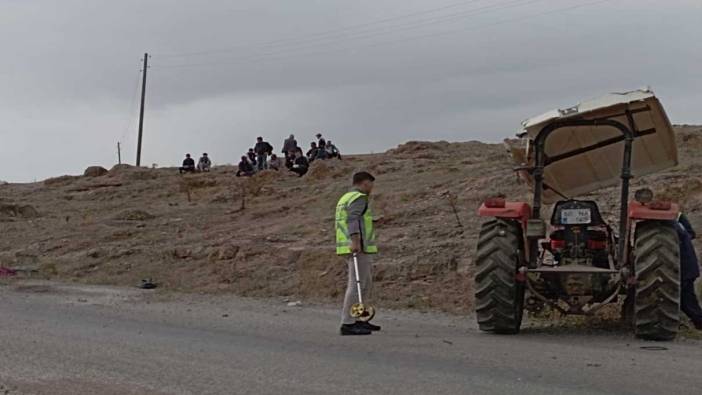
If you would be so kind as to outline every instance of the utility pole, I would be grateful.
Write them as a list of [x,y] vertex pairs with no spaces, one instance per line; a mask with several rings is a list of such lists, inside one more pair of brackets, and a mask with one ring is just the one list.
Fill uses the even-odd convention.
[[118,162],[118,164],[122,165],[121,164],[121,145],[119,141],[117,143]]
[[142,138],[143,136],[143,126],[145,105],[146,89],[148,62],[149,55],[145,52],[143,60],[142,81],[141,101],[139,123],[138,136],[137,151],[136,166],[139,167],[141,163]]

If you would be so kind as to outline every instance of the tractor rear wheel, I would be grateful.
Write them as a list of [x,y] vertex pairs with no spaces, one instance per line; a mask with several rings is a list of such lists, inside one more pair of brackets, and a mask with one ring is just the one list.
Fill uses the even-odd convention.
[[657,221],[643,221],[636,224],[634,252],[634,259],[636,278],[636,284],[634,300],[634,323],[636,336],[648,340],[671,340],[675,338],[678,332],[680,323],[680,264],[678,235],[673,222]]
[[482,224],[477,249],[475,284],[476,313],[480,330],[503,334],[515,334],[519,332],[523,315],[524,295],[524,283],[516,281],[517,270],[520,262],[520,254],[524,252],[521,226],[515,221],[499,219],[495,219]]

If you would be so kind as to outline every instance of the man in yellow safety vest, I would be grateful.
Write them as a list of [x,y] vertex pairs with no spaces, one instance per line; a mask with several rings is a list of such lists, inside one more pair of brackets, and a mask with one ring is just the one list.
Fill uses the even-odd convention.
[[367,172],[360,172],[353,175],[353,189],[341,197],[336,207],[336,246],[337,254],[344,257],[347,261],[348,271],[348,281],[342,313],[341,335],[367,335],[374,331],[379,331],[381,327],[366,322],[358,321],[350,315],[351,305],[359,302],[359,297],[356,286],[355,270],[353,257],[356,256],[358,265],[358,274],[364,299],[368,296],[371,289],[372,281],[371,269],[373,261],[372,256],[378,252],[373,223],[373,217],[369,205],[369,196],[373,189],[375,178]]

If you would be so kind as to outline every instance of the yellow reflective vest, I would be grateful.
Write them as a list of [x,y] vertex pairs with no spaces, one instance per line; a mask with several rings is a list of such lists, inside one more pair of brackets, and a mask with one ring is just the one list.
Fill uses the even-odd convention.
[[[367,195],[359,191],[351,191],[342,196],[336,207],[336,250],[338,255],[342,255],[351,254],[351,246],[352,242],[349,234],[348,223],[348,208],[351,203],[358,199]],[[373,224],[373,219],[370,207],[367,208],[363,215],[361,226],[361,240],[363,252],[369,254],[374,254],[378,252]]]

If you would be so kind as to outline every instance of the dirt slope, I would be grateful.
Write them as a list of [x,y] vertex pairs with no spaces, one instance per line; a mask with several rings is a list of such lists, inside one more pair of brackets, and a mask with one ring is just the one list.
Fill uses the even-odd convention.
[[[40,276],[94,283],[133,285],[150,276],[164,288],[184,291],[227,292],[251,296],[285,296],[310,300],[340,299],[346,268],[333,253],[333,210],[338,197],[348,189],[349,179],[354,170],[367,169],[378,177],[373,206],[377,215],[382,253],[378,258],[376,296],[384,306],[434,308],[461,313],[472,309],[472,258],[480,220],[475,214],[478,204],[491,193],[501,192],[515,198],[528,198],[526,187],[517,183],[504,147],[500,144],[430,142],[411,142],[382,154],[353,156],[340,161],[319,162],[301,179],[287,173],[265,172],[247,180],[235,178],[231,167],[217,167],[212,173],[180,176],[175,169],[140,169],[119,165],[101,177],[65,176],[38,183],[0,185],[0,224],[4,233],[0,243],[0,265],[38,270]],[[662,189],[685,204],[693,223],[702,226],[702,127],[680,126],[677,130],[682,164],[671,171],[635,181]],[[616,208],[616,191],[610,187],[600,199],[606,212]],[[458,226],[445,191],[456,197],[462,228]],[[242,194],[246,200],[242,211]]]

